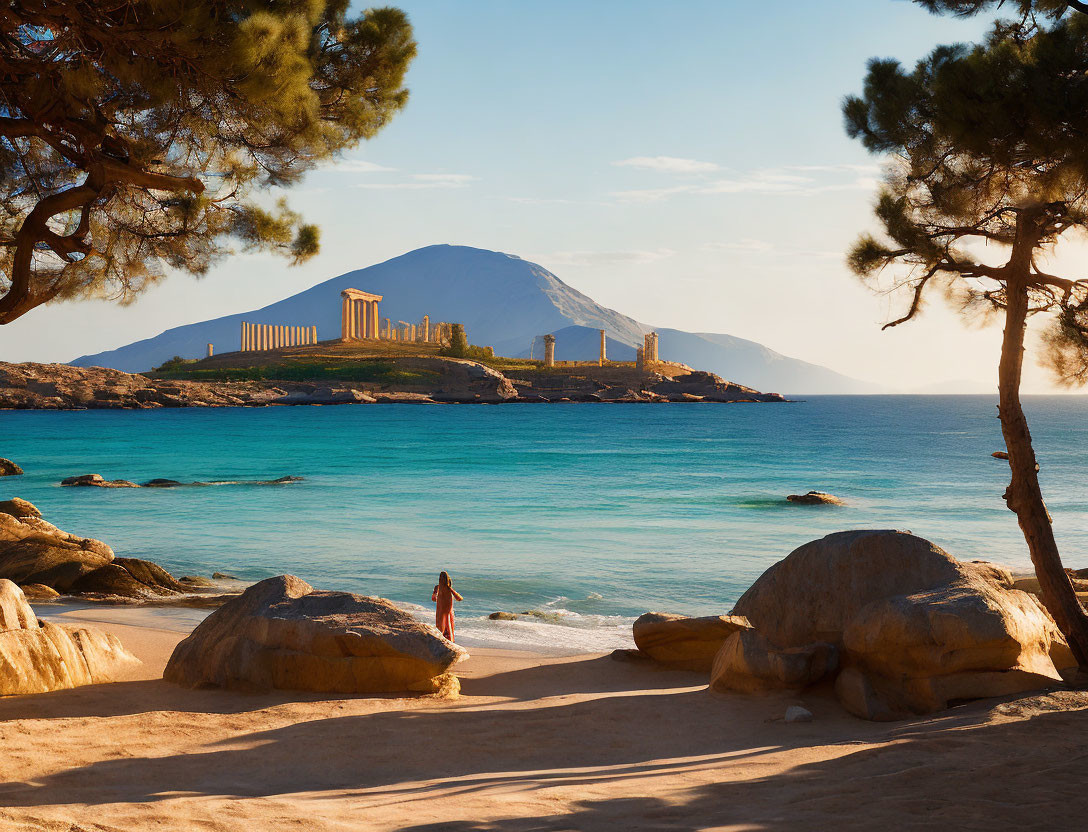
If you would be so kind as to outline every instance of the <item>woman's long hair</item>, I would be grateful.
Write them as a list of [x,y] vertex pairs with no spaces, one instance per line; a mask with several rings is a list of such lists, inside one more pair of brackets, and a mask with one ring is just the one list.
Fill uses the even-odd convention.
[[452,590],[452,581],[450,577],[446,571],[441,571],[439,577],[438,582],[440,586],[444,586]]

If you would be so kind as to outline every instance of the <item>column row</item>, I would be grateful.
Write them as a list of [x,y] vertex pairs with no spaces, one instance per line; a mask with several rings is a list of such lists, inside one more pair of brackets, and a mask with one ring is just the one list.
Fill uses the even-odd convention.
[[254,324],[241,322],[241,351],[262,351],[287,347],[314,345],[318,343],[317,326],[306,327],[285,325]]
[[379,330],[378,301],[343,297],[342,302],[342,340],[376,339],[380,337]]

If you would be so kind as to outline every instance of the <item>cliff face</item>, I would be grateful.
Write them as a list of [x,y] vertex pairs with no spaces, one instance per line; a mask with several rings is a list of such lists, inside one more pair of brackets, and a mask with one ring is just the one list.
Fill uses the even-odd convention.
[[150,409],[166,407],[210,407],[401,402],[497,404],[507,402],[593,401],[628,402],[677,401],[739,402],[744,401],[784,401],[778,394],[767,394],[725,381],[713,374],[694,371],[670,377],[623,368],[587,367],[524,373],[529,377],[513,379],[478,362],[445,358],[407,357],[376,360],[387,378],[401,377],[408,380],[387,381],[204,381],[159,379],[102,368],[79,368],[66,365],[0,363],[0,409]]

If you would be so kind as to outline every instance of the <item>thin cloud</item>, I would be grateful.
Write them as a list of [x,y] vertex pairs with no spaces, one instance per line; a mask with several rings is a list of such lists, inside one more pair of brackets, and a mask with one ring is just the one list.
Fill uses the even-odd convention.
[[398,169],[360,159],[345,159],[322,168],[325,172],[350,173],[372,173],[393,172]]
[[639,156],[613,162],[614,166],[635,168],[667,173],[706,173],[716,171],[721,168],[715,163],[685,158],[666,156]]
[[[851,190],[872,191],[878,183],[874,177],[863,175],[852,166],[830,166],[823,168],[794,166],[759,170],[737,176],[719,178],[661,188],[627,190],[615,193],[614,197],[627,202],[653,202],[683,194],[708,195],[739,194],[811,196],[829,192]],[[853,177],[845,181],[827,181],[839,173],[848,173]],[[802,175],[802,171],[813,174],[821,173],[825,176]]]
[[572,251],[560,251],[541,256],[539,259],[552,265],[561,266],[587,266],[604,267],[622,265],[638,265],[655,262],[672,257],[677,253],[665,247],[654,250]]
[[466,188],[469,183],[476,180],[475,176],[464,174],[441,173],[439,174],[414,174],[410,177],[411,181],[391,182],[377,182],[360,183],[354,186],[363,189],[380,190],[412,190]]
[[748,238],[736,241],[728,242],[719,242],[709,243],[703,246],[703,249],[709,251],[726,251],[756,253],[769,253],[775,249],[769,242]]
[[701,249],[708,252],[726,252],[748,254],[762,257],[772,255],[776,257],[799,257],[809,259],[844,259],[844,252],[838,251],[800,248],[787,245],[777,245],[767,241],[750,238],[745,238],[735,241],[713,242],[704,244]]

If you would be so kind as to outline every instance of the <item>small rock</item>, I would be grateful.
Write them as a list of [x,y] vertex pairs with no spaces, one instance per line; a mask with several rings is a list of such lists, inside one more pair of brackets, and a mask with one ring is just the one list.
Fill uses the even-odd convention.
[[994,458],[1004,460],[1008,460],[1009,456],[1007,452],[1001,451],[995,451],[990,455]]
[[237,577],[229,574],[216,571],[212,575],[212,580],[239,580]]
[[518,616],[513,613],[502,611],[492,612],[488,617],[491,620],[517,620]]
[[182,482],[176,480],[161,478],[155,478],[143,484],[143,487],[162,488],[168,488],[182,486]]
[[0,501],[0,513],[7,514],[17,518],[36,517],[42,517],[41,512],[31,503],[18,497],[7,501]]
[[813,722],[814,716],[811,711],[801,706],[791,705],[786,710],[784,719],[786,723],[792,723]]
[[11,460],[3,458],[0,458],[0,477],[5,476],[9,476],[22,475],[24,472],[22,468]]
[[212,588],[216,585],[211,580],[197,576],[183,576],[178,579],[178,582],[188,587],[197,588]]
[[60,597],[60,593],[52,588],[42,584],[32,583],[22,585],[21,588],[26,599],[30,601],[45,601],[54,599]]
[[836,505],[840,506],[845,505],[844,501],[834,495],[820,491],[810,491],[802,495],[788,495],[786,499],[790,502],[799,504],[810,505]]
[[614,649],[610,655],[611,660],[623,662],[645,662],[652,661],[652,658],[646,654],[636,649]]

